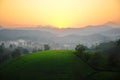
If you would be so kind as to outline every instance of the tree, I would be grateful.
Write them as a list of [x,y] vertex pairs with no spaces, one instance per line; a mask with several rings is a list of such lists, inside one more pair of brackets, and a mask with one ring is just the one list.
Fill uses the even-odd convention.
[[4,49],[5,49],[4,43],[3,42],[0,46],[0,53],[4,53]]
[[87,62],[88,62],[89,58],[90,60],[91,54],[88,52],[84,52],[84,54],[82,56],[83,60]]
[[109,55],[108,58],[108,66],[113,67],[115,68],[120,67],[120,61],[119,57],[120,59],[120,54],[114,54],[116,53]]
[[9,46],[10,49],[13,49],[13,45],[11,43]]
[[5,46],[3,42],[0,46],[0,63],[2,63],[10,58],[11,58],[11,51],[9,49],[5,48]]
[[115,42],[118,44],[116,45],[120,47],[120,39]]
[[21,53],[19,49],[15,49],[12,53],[12,57],[16,57],[21,55]]
[[99,67],[104,66],[104,60],[102,54],[98,52],[95,52],[92,56],[89,62],[91,65],[97,68],[101,68]]
[[86,47],[83,45],[80,44],[76,46],[75,49],[77,52],[82,53],[86,50]]
[[50,46],[47,44],[44,45],[44,50],[50,50]]
[[28,54],[29,53],[28,49],[23,49],[22,53],[23,51],[23,54]]

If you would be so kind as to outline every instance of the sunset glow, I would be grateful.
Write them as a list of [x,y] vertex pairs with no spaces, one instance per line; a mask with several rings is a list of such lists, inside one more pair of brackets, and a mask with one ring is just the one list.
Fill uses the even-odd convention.
[[120,1],[118,0],[0,0],[0,25],[2,25],[8,27],[19,27],[19,26],[23,27],[28,26],[28,27],[32,26],[33,27],[39,25],[49,25],[54,26],[59,28],[76,27],[81,27],[89,25],[97,25],[105,23],[109,21],[118,22],[120,21]]

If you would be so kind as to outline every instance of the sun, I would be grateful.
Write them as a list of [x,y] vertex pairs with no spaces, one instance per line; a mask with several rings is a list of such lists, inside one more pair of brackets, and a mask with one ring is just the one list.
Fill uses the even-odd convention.
[[52,25],[60,29],[63,28],[67,28],[68,26],[68,24],[65,24],[67,23],[63,21],[62,23],[62,21],[60,22],[55,21],[55,23],[54,21]]

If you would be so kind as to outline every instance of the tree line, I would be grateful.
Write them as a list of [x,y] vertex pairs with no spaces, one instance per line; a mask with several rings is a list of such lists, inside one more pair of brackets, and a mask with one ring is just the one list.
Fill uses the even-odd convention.
[[[4,44],[3,42],[0,46],[0,64],[12,58],[14,58],[22,55],[31,53],[39,51],[42,51],[42,49],[37,50],[39,49],[33,49],[32,52],[27,49],[28,48],[19,47],[13,48],[13,47],[12,43],[10,46],[9,44],[9,48],[6,48]],[[49,50],[50,48],[51,47],[47,44],[45,44],[44,47],[43,51],[44,50]]]
[[76,53],[74,53],[86,63],[90,66],[96,70],[100,71],[104,70],[102,71],[120,71],[120,39],[116,41],[105,42],[98,44],[100,45],[92,46],[91,48],[87,48],[87,47],[81,44],[78,44],[75,49],[76,51]]

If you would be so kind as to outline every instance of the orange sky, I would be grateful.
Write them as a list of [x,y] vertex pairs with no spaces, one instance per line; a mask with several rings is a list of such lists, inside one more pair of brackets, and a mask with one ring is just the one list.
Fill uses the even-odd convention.
[[59,28],[76,27],[81,27],[89,25],[97,25],[105,23],[109,21],[118,22],[120,22],[120,0],[0,0],[0,25],[8,27],[29,27],[39,25],[48,25],[55,26]]

